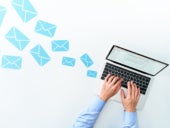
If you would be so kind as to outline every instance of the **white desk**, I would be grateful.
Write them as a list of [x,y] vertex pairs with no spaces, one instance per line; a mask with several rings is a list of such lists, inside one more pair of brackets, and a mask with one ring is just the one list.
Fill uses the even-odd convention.
[[[20,55],[23,59],[23,65],[21,70],[11,70],[0,68],[0,128],[70,128],[77,115],[81,112],[84,107],[88,105],[94,96],[94,92],[96,87],[103,62],[108,51],[113,44],[116,44],[166,62],[170,64],[170,35],[170,16],[169,1],[163,0],[132,0],[128,1],[120,0],[83,0],[50,0],[46,1],[38,0],[30,0],[38,12],[38,16],[27,23],[23,23],[12,7],[9,1],[0,2],[0,5],[5,6],[8,10],[0,30],[0,57],[5,54]],[[138,120],[139,128],[169,128],[170,116],[170,103],[169,99],[170,95],[169,91],[170,89],[170,70],[169,66],[165,71],[162,72],[156,77],[143,111],[138,112]],[[122,106],[110,100],[104,108],[99,118],[96,123],[95,128],[120,128],[122,123]],[[26,33],[31,39],[31,43],[22,52],[13,47],[4,37],[4,36],[12,26],[16,26]],[[43,67],[39,67],[28,51],[37,44],[41,44],[45,47],[51,58],[51,61]],[[54,38],[48,38],[37,34],[33,31],[38,19],[53,23],[57,25],[57,30]],[[70,41],[70,51],[59,53],[51,51],[51,40],[55,39],[66,39]],[[95,63],[92,67],[86,68],[81,62],[79,57],[85,53],[88,53]],[[61,65],[61,58],[64,56],[76,57],[76,65],[72,68]],[[86,77],[87,68],[98,71],[98,78],[92,78]]]

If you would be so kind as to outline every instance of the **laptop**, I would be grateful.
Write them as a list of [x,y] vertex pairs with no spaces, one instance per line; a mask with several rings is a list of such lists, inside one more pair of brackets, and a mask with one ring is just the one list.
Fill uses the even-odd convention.
[[[116,45],[113,45],[106,57],[106,61],[102,70],[101,78],[99,79],[104,80],[108,73],[118,76],[124,79],[123,83],[122,81],[122,86],[121,88],[125,90],[127,89],[127,82],[131,80],[136,83],[136,84],[140,89],[141,96],[137,106],[138,111],[139,110],[141,110],[144,106],[145,101],[151,87],[152,82],[154,77],[168,66],[168,64],[152,58],[146,56],[127,49],[121,47]],[[120,91],[114,96],[110,98],[114,100],[114,101],[121,102],[120,93]]]

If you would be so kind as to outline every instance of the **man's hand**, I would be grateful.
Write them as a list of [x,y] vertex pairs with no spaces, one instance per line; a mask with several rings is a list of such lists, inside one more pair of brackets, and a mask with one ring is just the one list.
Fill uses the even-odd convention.
[[104,81],[104,83],[101,90],[99,97],[104,101],[106,101],[111,97],[115,95],[120,89],[121,88],[121,84],[123,80],[118,77],[114,76],[110,74],[108,74]]
[[135,110],[140,97],[140,90],[141,89],[137,88],[136,84],[131,81],[130,83],[130,80],[127,84],[128,88],[127,90],[127,94],[125,97],[125,94],[122,88],[121,93],[121,97],[122,103],[124,107],[125,111],[130,112],[134,112]]

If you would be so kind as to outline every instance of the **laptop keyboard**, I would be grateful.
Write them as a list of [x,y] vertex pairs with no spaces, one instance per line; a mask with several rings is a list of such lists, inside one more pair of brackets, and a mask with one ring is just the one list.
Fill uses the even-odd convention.
[[145,94],[150,81],[150,78],[136,73],[130,71],[119,67],[111,64],[110,63],[106,63],[103,73],[101,77],[102,80],[104,80],[107,75],[107,74],[111,73],[110,74],[123,78],[122,86],[126,88],[127,88],[127,82],[131,80],[136,83],[137,87],[141,88],[140,89],[140,93],[143,94]]

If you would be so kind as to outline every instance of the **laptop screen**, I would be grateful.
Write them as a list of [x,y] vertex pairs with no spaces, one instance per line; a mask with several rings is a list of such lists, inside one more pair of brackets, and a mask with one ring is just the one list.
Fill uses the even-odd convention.
[[169,65],[167,64],[159,61],[145,56],[138,53],[133,52],[129,50],[114,45],[107,56],[106,59],[121,65],[135,70],[139,71],[143,73],[148,74],[153,76],[157,74],[166,67]]

